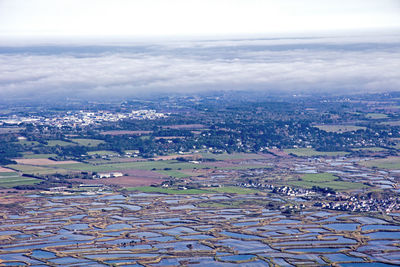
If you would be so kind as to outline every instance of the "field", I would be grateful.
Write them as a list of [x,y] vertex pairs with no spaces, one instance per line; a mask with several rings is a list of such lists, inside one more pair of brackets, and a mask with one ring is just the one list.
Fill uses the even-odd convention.
[[78,144],[78,145],[90,147],[96,147],[100,144],[104,144],[105,142],[103,140],[93,139],[71,139],[71,141]]
[[348,152],[341,151],[333,152],[326,152],[316,151],[315,149],[309,148],[297,148],[293,149],[286,149],[283,151],[289,154],[293,154],[297,156],[304,156],[308,157],[317,156],[343,156],[348,154]]
[[227,154],[229,153],[218,154],[206,153],[202,153],[201,155],[202,157],[207,159],[224,160],[244,159],[261,159],[266,157],[268,156],[258,155],[260,154],[242,153],[237,153]]
[[18,164],[29,165],[39,166],[52,165],[72,164],[78,163],[78,162],[70,160],[68,161],[56,161],[44,158],[33,158],[29,159],[15,159],[15,160]]
[[365,147],[363,148],[355,148],[351,150],[356,151],[365,151],[376,152],[387,151],[387,149],[379,147]]
[[176,178],[185,178],[190,176],[190,175],[183,173],[179,171],[173,170],[168,170],[166,171],[157,171],[158,173],[169,176]]
[[111,131],[107,131],[101,132],[101,134],[106,135],[136,135],[149,134],[153,132],[154,131],[143,131],[139,130],[135,131],[121,130],[113,130]]
[[388,169],[400,169],[400,157],[390,157],[386,158],[378,159],[367,161],[365,161],[358,164],[369,167],[374,167]]
[[366,130],[366,127],[357,126],[353,125],[315,125],[314,127],[327,132],[332,132],[341,133],[355,131],[362,129],[360,130]]
[[162,126],[162,128],[177,129],[203,129],[205,126],[201,124],[186,124],[182,125],[168,125]]
[[173,160],[179,158],[190,158],[194,156],[191,154],[186,155],[172,154],[174,155],[158,156],[151,159],[158,161],[159,160]]
[[51,157],[55,157],[58,155],[54,154],[33,154],[23,153],[23,158],[26,159],[46,159]]
[[184,163],[177,161],[142,161],[136,162],[115,163],[96,165],[82,163],[72,164],[65,164],[61,166],[63,168],[73,170],[100,172],[112,171],[133,169],[140,170],[159,170],[166,171],[184,169],[204,168],[205,166],[200,164]]
[[73,143],[60,140],[48,140],[47,142],[47,146],[72,146],[77,145]]
[[210,191],[212,191],[220,193],[225,193],[242,194],[253,194],[261,192],[257,190],[244,188],[231,186],[226,186],[228,187],[219,187],[210,189]]
[[116,185],[124,187],[128,187],[149,186],[155,184],[161,184],[164,179],[160,178],[152,177],[148,177],[126,176],[121,176],[123,177],[109,178],[92,180],[88,179],[75,179],[73,180],[78,181],[83,184],[97,184],[112,185]]
[[317,174],[307,174],[301,177],[301,180],[294,181],[290,181],[289,184],[305,188],[311,188],[314,186],[318,186],[322,188],[330,187],[334,190],[345,190],[358,189],[366,187],[366,186],[360,183],[355,183],[337,180],[340,179],[330,173],[319,173]]
[[10,168],[27,174],[31,174],[33,175],[37,174],[38,175],[42,175],[58,173],[67,173],[68,171],[63,169],[59,169],[42,167],[36,166],[26,165],[14,164],[10,164],[12,165],[8,165],[5,167]]
[[102,151],[98,150],[100,151],[94,151],[88,152],[88,155],[94,155],[105,156],[109,155],[113,156],[117,156],[119,155],[118,153],[113,151],[101,150]]
[[366,116],[367,118],[372,119],[383,119],[388,118],[388,115],[381,113],[367,113]]
[[3,173],[11,172],[13,171],[7,168],[4,168],[0,166],[0,175]]
[[[159,137],[154,137],[155,140],[165,139],[166,140],[179,139],[183,139],[186,137],[182,136],[157,136]],[[147,136],[143,136],[144,139]],[[149,138],[148,136],[147,138]]]
[[214,169],[225,170],[240,170],[257,169],[268,169],[273,167],[265,165],[259,164],[248,164],[250,165],[242,164],[238,164],[235,166],[229,166],[223,167],[225,166],[218,167],[214,167]]
[[18,143],[23,146],[38,146],[39,144],[40,143],[36,141],[20,140],[16,143]]
[[0,187],[10,188],[15,186],[22,185],[29,185],[37,183],[41,182],[39,181],[41,180],[29,177],[21,177],[18,173],[14,172],[1,172],[0,175]]

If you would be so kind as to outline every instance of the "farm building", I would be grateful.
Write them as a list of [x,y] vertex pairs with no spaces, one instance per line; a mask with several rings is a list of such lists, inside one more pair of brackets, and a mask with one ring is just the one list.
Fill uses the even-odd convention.
[[106,173],[98,173],[92,177],[95,179],[110,178],[120,177],[124,175],[120,172],[108,172]]

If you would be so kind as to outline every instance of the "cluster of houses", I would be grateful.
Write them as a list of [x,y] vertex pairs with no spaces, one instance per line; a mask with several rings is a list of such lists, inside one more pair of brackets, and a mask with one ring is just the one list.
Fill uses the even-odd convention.
[[95,124],[99,124],[103,122],[115,122],[124,119],[135,119],[142,120],[146,119],[153,120],[159,118],[163,118],[168,116],[163,113],[156,112],[155,110],[135,110],[129,113],[115,113],[107,111],[88,112],[86,111],[72,112],[68,112],[64,115],[59,115],[51,117],[36,116],[22,117],[15,115],[8,117],[0,119],[0,123],[5,124],[3,123],[17,125],[21,123],[31,123],[41,125],[48,125],[60,127],[67,126],[75,127],[78,126],[86,126]]
[[313,205],[318,206],[327,209],[344,211],[363,212],[376,211],[381,212],[385,212],[387,213],[400,210],[400,198],[391,197],[391,198],[382,200],[378,199],[360,200],[356,198],[352,198],[350,201],[342,202],[328,202],[326,203],[322,202],[318,202]]
[[287,186],[282,186],[280,187],[269,184],[253,183],[239,183],[241,184],[237,184],[237,186],[248,188],[252,188],[262,190],[270,190],[274,193],[284,195],[297,197],[301,197],[315,195],[314,191],[302,188],[294,188]]

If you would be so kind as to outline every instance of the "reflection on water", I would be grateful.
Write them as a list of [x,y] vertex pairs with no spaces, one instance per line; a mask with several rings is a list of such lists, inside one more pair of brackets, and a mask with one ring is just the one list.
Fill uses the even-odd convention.
[[[133,193],[128,197],[115,193],[114,194],[92,195],[55,196],[43,197],[36,194],[26,207],[27,211],[18,213],[6,210],[0,226],[1,243],[0,248],[0,259],[6,265],[23,265],[96,266],[118,264],[124,266],[135,266],[141,263],[148,266],[184,265],[191,266],[231,266],[236,263],[241,266],[266,266],[270,264],[313,266],[329,265],[334,264],[338,266],[359,266],[372,263],[377,266],[387,263],[400,264],[400,249],[397,245],[400,235],[399,217],[386,215],[385,219],[368,216],[362,216],[338,211],[334,212],[315,209],[304,210],[300,213],[287,215],[266,205],[274,200],[277,206],[285,205],[285,199],[275,199],[259,195],[229,195],[218,194],[205,196],[185,195],[174,196],[161,194]],[[288,201],[297,201],[292,198]]]

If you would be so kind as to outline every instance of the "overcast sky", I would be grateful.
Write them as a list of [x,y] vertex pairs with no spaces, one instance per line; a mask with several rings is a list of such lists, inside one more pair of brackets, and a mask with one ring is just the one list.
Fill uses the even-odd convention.
[[5,99],[36,98],[47,99],[58,96],[94,97],[131,96],[139,92],[191,92],[211,90],[241,90],[329,92],[367,92],[400,91],[400,0],[170,0],[0,0],[0,101]]
[[394,0],[217,0],[0,0],[0,34],[3,38],[12,36],[17,37],[45,36],[49,37],[70,36],[129,36],[133,37],[172,36],[198,36],[254,34],[321,32],[352,30],[374,30],[400,28],[400,0]]

